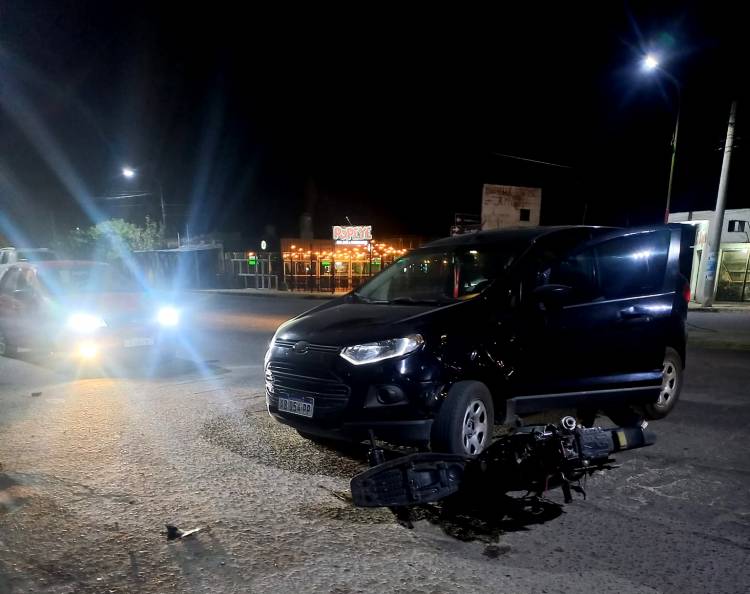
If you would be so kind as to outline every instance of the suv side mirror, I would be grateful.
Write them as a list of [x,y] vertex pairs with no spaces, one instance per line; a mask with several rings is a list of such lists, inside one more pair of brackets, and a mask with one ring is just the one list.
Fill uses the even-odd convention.
[[532,292],[534,300],[539,304],[541,309],[553,309],[562,307],[567,301],[572,293],[572,287],[566,285],[554,284],[546,284],[535,288]]

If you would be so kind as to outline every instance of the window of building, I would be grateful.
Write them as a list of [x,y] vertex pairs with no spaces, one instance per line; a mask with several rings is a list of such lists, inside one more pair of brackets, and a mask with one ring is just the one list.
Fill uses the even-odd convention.
[[530,209],[525,209],[523,208],[519,210],[520,221],[526,221],[526,222],[530,221]]

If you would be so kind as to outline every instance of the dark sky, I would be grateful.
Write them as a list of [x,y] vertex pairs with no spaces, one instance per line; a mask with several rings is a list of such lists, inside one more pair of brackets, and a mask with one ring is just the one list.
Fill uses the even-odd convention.
[[[38,243],[49,243],[50,233],[84,223],[106,204],[100,198],[125,191],[154,191],[161,180],[171,223],[190,221],[193,232],[213,230],[238,231],[253,239],[270,223],[283,235],[297,234],[299,213],[311,207],[319,235],[348,216],[354,223],[375,225],[375,234],[445,235],[456,211],[479,212],[482,182],[543,186],[543,223],[577,223],[587,208],[586,222],[624,225],[659,221],[664,209],[675,98],[666,77],[642,75],[637,63],[645,49],[659,51],[665,67],[682,82],[683,107],[672,210],[711,208],[715,200],[730,100],[739,96],[747,68],[742,19],[730,3],[607,2],[531,4],[522,12],[438,9],[434,3],[407,10],[402,4],[298,9],[291,4],[276,12],[240,8],[246,3],[175,3],[28,1],[10,0],[0,6],[0,203],[8,226]],[[747,151],[739,141],[730,184],[730,206],[748,206]],[[568,165],[561,169],[499,157],[497,152]],[[139,168],[139,178],[125,186],[118,174],[123,163]],[[746,112],[741,101],[737,129],[741,136]]]

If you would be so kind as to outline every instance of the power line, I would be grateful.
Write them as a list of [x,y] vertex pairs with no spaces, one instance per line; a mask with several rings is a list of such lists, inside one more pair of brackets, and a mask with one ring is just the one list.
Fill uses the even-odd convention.
[[544,165],[548,166],[568,169],[572,169],[572,166],[543,161],[514,155],[492,152],[492,155],[504,158],[512,159]]

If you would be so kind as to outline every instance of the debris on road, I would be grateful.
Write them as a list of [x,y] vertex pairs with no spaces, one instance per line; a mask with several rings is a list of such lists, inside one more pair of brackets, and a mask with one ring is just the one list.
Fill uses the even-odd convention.
[[32,392],[31,395],[33,397],[38,397],[42,395],[42,392],[40,391],[36,391],[38,392]]
[[200,531],[204,530],[206,527],[199,527],[184,531],[175,526],[170,524],[166,524],[166,532],[162,534],[166,534],[168,540],[176,540],[185,538],[193,535]]
[[527,491],[541,499],[549,489],[561,487],[566,504],[572,501],[572,490],[586,496],[578,481],[598,470],[613,468],[610,454],[651,445],[655,437],[644,432],[645,427],[585,428],[580,426],[574,417],[564,417],[559,424],[526,428],[499,439],[474,459],[454,454],[416,453],[387,461],[371,435],[370,469],[355,476],[351,481],[351,491],[354,505],[362,507],[400,507],[434,502],[455,495],[459,492],[503,494],[512,491]]
[[318,487],[326,491],[333,496],[338,499],[346,503],[352,503],[352,498],[349,492],[337,491],[329,488],[323,485],[319,484]]

